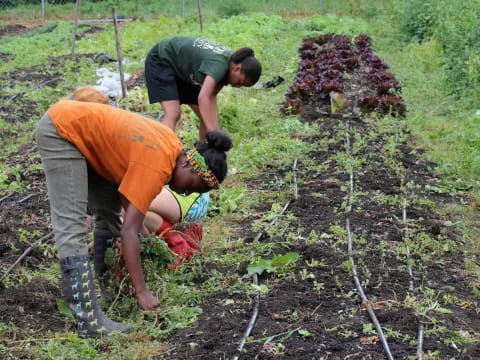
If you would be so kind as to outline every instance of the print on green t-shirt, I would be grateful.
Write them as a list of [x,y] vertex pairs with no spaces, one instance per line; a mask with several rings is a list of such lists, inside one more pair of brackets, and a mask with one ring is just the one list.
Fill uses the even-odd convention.
[[233,52],[230,48],[208,40],[198,37],[194,37],[178,36],[161,41],[158,45],[158,51],[159,57],[167,60],[175,70],[176,74],[183,82],[197,86],[201,86],[207,75],[213,77],[217,84],[226,85],[227,81],[227,75],[230,58]]

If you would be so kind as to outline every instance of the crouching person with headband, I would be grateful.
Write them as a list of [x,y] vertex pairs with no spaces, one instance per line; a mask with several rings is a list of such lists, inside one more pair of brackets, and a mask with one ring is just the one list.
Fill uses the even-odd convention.
[[[174,269],[180,265],[184,259],[188,259],[198,251],[203,231],[201,221],[205,216],[207,212],[210,200],[209,193],[202,193],[180,194],[173,191],[170,187],[166,186],[158,196],[153,201],[145,217],[144,224],[148,231],[164,239],[171,251],[176,254],[174,263],[168,265],[169,269]],[[197,150],[193,149],[187,153],[187,158],[193,169],[200,175],[209,181],[209,170],[202,155]],[[208,144],[198,142],[195,147],[201,151]]]
[[[93,212],[96,233],[121,234],[122,252],[140,307],[146,311],[159,306],[159,300],[147,289],[141,264],[138,234],[148,232],[142,223],[151,203],[167,183],[176,193],[207,192],[218,187],[227,174],[226,152],[232,147],[231,138],[220,132],[207,132],[207,143],[198,144],[194,152],[185,152],[175,133],[162,124],[136,114],[104,104],[66,100],[51,106],[39,122],[37,129],[37,143],[45,172],[50,204],[52,225],[61,265],[63,294],[77,320],[79,333],[91,335],[106,335],[115,331],[129,332],[131,326],[112,321],[104,313],[98,304],[87,248],[87,206]],[[123,224],[120,219],[122,205],[125,210]]]

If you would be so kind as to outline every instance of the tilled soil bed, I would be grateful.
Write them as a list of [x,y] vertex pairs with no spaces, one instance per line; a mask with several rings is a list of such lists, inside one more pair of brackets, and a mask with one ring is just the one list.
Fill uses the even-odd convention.
[[[365,293],[382,327],[394,358],[405,359],[415,355],[418,327],[423,323],[425,332],[423,351],[440,359],[480,359],[480,349],[475,338],[480,331],[477,300],[472,290],[473,280],[464,269],[460,239],[448,214],[438,211],[443,204],[460,202],[457,197],[427,191],[429,186],[435,186],[438,180],[434,172],[435,164],[424,160],[419,149],[413,149],[407,131],[403,133],[391,157],[388,151],[392,139],[397,137],[396,128],[389,132],[379,130],[380,117],[370,117],[355,107],[360,94],[373,94],[377,87],[360,68],[353,69],[342,88],[349,105],[339,113],[331,112],[330,96],[301,95],[288,98],[302,101],[301,120],[318,124],[319,134],[305,140],[311,143],[311,153],[297,164],[298,194],[287,211],[291,218],[282,220],[295,235],[295,239],[287,240],[274,231],[263,235],[259,241],[277,243],[276,253],[297,252],[301,258],[286,272],[262,273],[258,283],[267,285],[268,291],[259,296],[258,318],[239,358],[244,359],[386,359],[385,351],[356,288],[349,259],[345,226],[348,217],[353,235],[353,258]],[[164,339],[171,349],[152,359],[232,359],[248,325],[256,298],[255,294],[233,293],[226,290],[203,297],[198,321],[190,327],[176,330]],[[19,174],[11,174],[11,182],[19,176],[29,185],[22,192],[0,194],[0,260],[2,273],[34,240],[50,231],[44,176],[38,169],[39,159],[35,152],[35,144],[30,144],[6,160],[11,165],[18,163],[33,170]],[[61,295],[58,287],[45,278],[38,277],[16,287],[0,287],[0,322],[14,324],[20,331],[5,334],[11,341],[34,334],[38,337],[72,327],[59,313],[55,302]],[[353,176],[355,197],[351,212],[347,212],[349,173],[341,154],[346,152],[345,128],[348,124],[353,156],[362,160],[354,164]],[[253,246],[256,233],[245,222],[257,220],[270,209],[270,204],[257,204],[250,218],[236,225],[235,237],[244,239],[246,246]],[[47,267],[57,260],[40,248],[34,248],[15,271]],[[292,169],[269,169],[268,173],[248,181],[247,188],[269,190],[272,178],[283,179]],[[247,279],[247,263],[241,263],[235,268],[206,263],[204,274],[195,279],[200,288],[212,268],[228,277],[234,272]],[[407,191],[408,228],[402,220],[402,202],[407,182],[413,184]],[[411,257],[407,257],[405,243],[407,235],[411,237]],[[143,79],[140,73],[131,86],[142,84]],[[25,81],[25,74],[17,73],[14,81]],[[412,264],[413,279],[409,276],[407,264]],[[19,229],[31,237],[19,237]],[[404,107],[396,107],[398,113],[404,111]],[[401,116],[393,116],[400,125]],[[393,166],[387,159],[395,159]]]

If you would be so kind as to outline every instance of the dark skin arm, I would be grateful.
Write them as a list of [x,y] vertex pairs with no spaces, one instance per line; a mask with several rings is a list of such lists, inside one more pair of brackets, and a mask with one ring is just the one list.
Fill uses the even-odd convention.
[[[130,203],[129,202],[125,197],[120,195],[121,202],[124,213],[125,214],[127,208]],[[147,237],[151,235],[144,223],[143,223],[141,228],[139,232],[141,235]],[[122,217],[124,217],[123,215]]]
[[[121,233],[123,257],[127,266],[128,271],[130,275],[132,283],[135,289],[138,302],[142,309],[147,310],[153,309],[159,305],[158,299],[149,291],[147,289],[141,264],[140,249],[138,237],[138,233],[143,229],[143,225],[144,216],[133,204],[129,203],[127,204]],[[122,199],[122,203],[124,203],[126,199]]]
[[219,130],[218,129],[217,106],[216,97],[218,93],[222,88],[223,86],[217,85],[215,80],[212,76],[207,75],[202,85],[198,98],[198,109],[200,113],[199,116],[201,121],[200,128],[200,139],[205,139],[205,135],[207,131]]

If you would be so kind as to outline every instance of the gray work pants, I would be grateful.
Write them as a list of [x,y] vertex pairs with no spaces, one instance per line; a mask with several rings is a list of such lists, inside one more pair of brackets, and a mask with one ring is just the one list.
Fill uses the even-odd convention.
[[87,245],[88,238],[87,217],[87,206],[93,213],[95,221],[95,233],[118,235],[121,227],[120,215],[121,207],[117,185],[109,182],[94,172],[89,166],[85,158],[74,145],[60,136],[47,112],[41,119],[37,127],[37,144],[45,172],[51,212],[51,220],[60,259],[70,256],[84,255],[88,254]]

